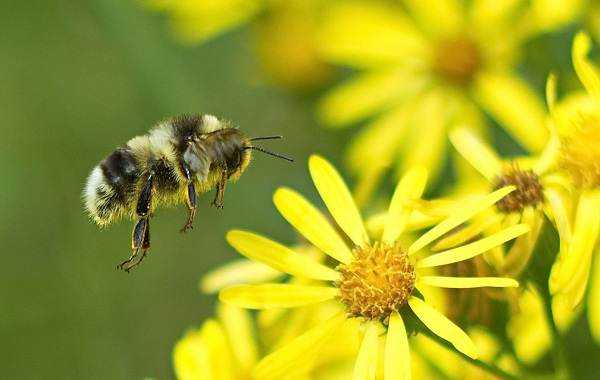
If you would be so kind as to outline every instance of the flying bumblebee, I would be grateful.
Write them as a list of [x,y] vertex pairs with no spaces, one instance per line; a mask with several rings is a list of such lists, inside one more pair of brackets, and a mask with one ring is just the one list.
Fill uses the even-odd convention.
[[185,232],[192,228],[197,208],[197,195],[215,188],[216,192],[212,205],[218,208],[223,208],[225,188],[228,180],[237,181],[250,162],[252,149],[289,161],[293,159],[253,146],[254,141],[282,138],[279,136],[270,136],[250,138],[230,124],[211,115],[183,115],[159,123],[145,135],[134,137],[123,146],[116,149],[91,171],[84,190],[85,206],[92,220],[102,228],[126,215],[136,221],[132,234],[131,243],[132,255],[116,267],[127,272],[141,263],[150,247],[150,219],[158,206],[186,203],[188,212],[187,220],[181,231]]

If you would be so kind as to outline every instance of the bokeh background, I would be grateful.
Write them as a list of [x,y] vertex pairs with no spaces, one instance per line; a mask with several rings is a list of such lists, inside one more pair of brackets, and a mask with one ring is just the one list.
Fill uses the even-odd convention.
[[[198,279],[208,270],[237,255],[225,244],[224,233],[234,226],[266,232],[286,243],[295,238],[272,206],[271,195],[277,186],[290,185],[316,200],[306,169],[307,155],[318,151],[338,163],[350,133],[321,129],[314,118],[314,102],[319,92],[299,94],[265,84],[246,26],[191,48],[174,40],[162,15],[150,12],[131,0],[66,0],[21,2],[0,1],[0,110],[2,134],[0,138],[0,231],[3,251],[0,266],[0,375],[4,379],[113,379],[172,378],[171,349],[185,329],[211,314],[214,299],[198,292]],[[211,209],[212,193],[202,197],[194,231],[184,236],[178,232],[185,219],[184,207],[159,210],[154,218],[152,252],[141,268],[127,275],[114,267],[129,255],[130,222],[125,221],[101,231],[89,222],[82,208],[81,191],[90,169],[117,146],[146,131],[155,121],[184,112],[210,113],[230,119],[250,135],[283,134],[286,140],[270,143],[273,150],[296,157],[295,165],[258,155],[238,184],[228,187],[224,210]],[[540,92],[550,68],[559,72],[563,86],[570,87],[569,45],[575,29],[536,39],[528,47],[524,73]],[[579,378],[589,378],[599,371],[600,350],[590,340],[583,320],[568,335],[568,352],[574,363],[587,363],[574,369]],[[498,131],[497,142],[507,139]]]

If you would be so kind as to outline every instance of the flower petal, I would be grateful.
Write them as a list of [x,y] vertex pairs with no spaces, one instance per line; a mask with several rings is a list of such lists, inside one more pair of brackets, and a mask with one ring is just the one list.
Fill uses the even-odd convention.
[[345,315],[341,313],[309,330],[281,348],[268,355],[258,363],[253,372],[253,378],[264,380],[285,378],[288,373],[308,356],[316,354],[327,340],[345,321]]
[[488,145],[483,143],[472,131],[464,127],[459,127],[452,131],[449,136],[451,141],[454,146],[463,157],[478,171],[489,181],[494,181],[498,175],[502,174],[502,161],[498,156]]
[[418,31],[399,6],[389,6],[379,2],[368,2],[347,1],[328,7],[325,16],[327,22],[324,22],[317,36],[317,48],[326,60],[359,67],[380,67],[391,64],[397,64],[423,60],[428,51],[428,45],[422,34]]
[[417,262],[417,267],[422,268],[439,266],[469,259],[483,253],[512,239],[518,236],[526,233],[530,230],[529,226],[523,224],[519,224],[503,230],[499,232],[469,244],[441,252],[424,258]]
[[254,309],[289,308],[325,301],[333,298],[339,294],[338,289],[333,287],[284,284],[262,284],[260,285],[237,285],[226,288],[219,293],[219,299],[225,303],[243,308]]
[[[449,94],[442,91],[431,91],[421,96],[414,110],[412,110],[411,127],[404,143],[405,148],[402,153],[402,159],[399,163],[399,174],[406,172],[415,166],[422,166],[427,169],[431,178],[436,178],[444,162],[445,158],[447,143],[447,128],[449,124],[449,114],[448,110],[454,108],[450,103]],[[416,128],[416,126],[426,125],[426,128]]]
[[221,266],[216,269],[209,272],[201,278],[199,285],[201,291],[205,293],[215,293],[227,286],[245,283],[261,283],[273,281],[278,278],[283,277],[284,273],[276,270],[267,265],[247,259],[240,259],[228,263]]
[[406,173],[399,182],[392,197],[389,208],[382,238],[383,241],[392,245],[404,230],[412,210],[410,206],[410,202],[421,197],[425,189],[427,178],[427,170],[422,167],[415,167]]
[[591,48],[591,38],[585,33],[581,32],[575,37],[572,49],[572,53],[573,65],[578,76],[588,92],[598,100],[600,100],[600,76],[596,67],[588,60],[587,56]]
[[496,212],[492,212],[483,217],[475,219],[467,225],[457,230],[438,240],[435,245],[430,249],[433,251],[440,251],[450,249],[474,240],[476,238],[483,232],[499,224],[504,215]]
[[411,14],[417,21],[420,27],[429,34],[435,36],[441,36],[454,35],[458,33],[463,25],[464,21],[464,15],[465,11],[461,3],[456,0],[403,0]]
[[405,326],[398,312],[394,312],[390,317],[388,329],[385,342],[384,375],[384,380],[411,380],[411,361],[408,340]]
[[570,205],[567,204],[568,200],[566,196],[563,196],[559,190],[546,186],[544,190],[544,198],[549,209],[549,212],[559,234],[561,246],[561,251],[568,245],[571,239],[571,227],[569,213]]
[[415,94],[423,88],[428,81],[424,76],[405,69],[401,69],[395,69],[361,74],[357,77],[332,89],[320,102],[318,106],[318,115],[326,126],[339,127],[347,125],[388,109]]
[[310,258],[299,254],[288,248],[272,240],[250,232],[238,230],[232,230],[227,233],[226,238],[230,245],[243,255],[249,258],[266,264],[277,270],[296,276],[325,281],[334,281],[339,278],[339,274],[334,270],[316,262]]
[[207,320],[203,325],[201,331],[202,340],[206,346],[212,370],[212,379],[234,380],[234,365],[226,336],[221,324],[214,320]]
[[235,344],[229,344],[237,363],[244,373],[249,373],[258,360],[258,348],[255,339],[252,318],[249,311],[244,309],[222,303],[217,306],[217,313],[228,338],[229,342],[235,342]]
[[379,327],[376,322],[367,322],[366,331],[357,356],[353,373],[353,380],[375,380],[377,369],[377,364],[379,340],[378,333],[379,335]]
[[489,72],[480,74],[476,82],[475,96],[483,108],[499,121],[502,127],[527,149],[534,152],[542,151],[548,138],[548,132],[545,126],[546,113],[543,103],[528,85],[515,75],[507,73],[496,73]]
[[572,235],[568,250],[559,256],[554,268],[550,277],[550,288],[553,293],[564,291],[566,287],[576,279],[581,276],[581,271],[589,267],[588,261],[591,260],[591,256],[600,232],[600,214],[598,211],[600,208],[600,196],[592,192],[585,192],[580,196]]
[[491,193],[471,203],[465,205],[464,209],[458,210],[451,216],[441,222],[425,233],[409,247],[409,254],[412,254],[418,251],[430,243],[471,218],[471,217],[495,204],[498,201],[511,192],[515,190],[515,186],[507,186]]
[[314,245],[328,255],[341,262],[347,264],[352,260],[352,253],[340,236],[333,228],[322,213],[302,196],[293,190],[288,188],[279,188],[273,196],[273,200],[277,208],[287,221],[303,235],[308,240]]
[[356,245],[361,246],[369,242],[362,218],[349,190],[341,176],[333,166],[325,159],[317,155],[312,155],[309,160],[309,170],[315,186],[326,206],[337,223],[340,227]]
[[478,357],[478,350],[474,343],[464,331],[432,307],[428,305],[422,300],[415,297],[411,297],[408,302],[412,310],[425,325],[429,329],[438,336],[450,342],[457,350],[474,359]]
[[456,277],[434,276],[423,276],[419,278],[419,283],[431,286],[446,288],[467,288],[490,287],[518,287],[519,283],[515,280],[510,278],[496,277]]
[[591,277],[591,284],[589,292],[587,314],[592,335],[598,344],[600,341],[600,248],[596,252]]
[[173,351],[173,364],[175,373],[178,379],[184,380],[205,379],[212,379],[212,371],[210,357],[206,346],[203,341],[200,331],[190,331],[181,339],[176,344]]

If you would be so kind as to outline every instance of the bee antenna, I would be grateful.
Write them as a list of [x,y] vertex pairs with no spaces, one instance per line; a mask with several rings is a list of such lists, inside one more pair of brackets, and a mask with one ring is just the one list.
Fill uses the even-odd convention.
[[266,136],[256,137],[250,138],[250,142],[251,141],[268,140],[281,139],[284,137],[280,135],[274,135],[272,136]]
[[293,158],[287,157],[287,156],[268,151],[260,147],[254,146],[247,146],[242,149],[246,150],[247,149],[256,150],[274,157],[286,160],[290,162],[294,162]]

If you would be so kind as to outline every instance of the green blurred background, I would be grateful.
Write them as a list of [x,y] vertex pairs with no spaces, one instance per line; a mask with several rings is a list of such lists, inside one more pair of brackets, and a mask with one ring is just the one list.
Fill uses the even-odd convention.
[[[192,48],[177,43],[168,32],[164,17],[146,11],[130,0],[51,1],[0,2],[0,115],[2,119],[0,224],[3,252],[0,267],[0,374],[5,379],[111,379],[172,378],[171,348],[188,326],[195,325],[212,313],[213,298],[199,294],[197,284],[202,273],[238,255],[225,244],[224,233],[232,227],[252,228],[291,243],[295,237],[272,206],[271,195],[277,186],[289,184],[315,201],[316,197],[306,171],[306,159],[311,152],[325,153],[336,164],[351,132],[341,134],[319,129],[314,119],[313,97],[298,97],[262,84],[247,34],[241,29]],[[213,194],[203,195],[194,231],[184,236],[178,232],[186,217],[184,207],[159,210],[153,222],[153,248],[143,266],[129,275],[114,268],[129,255],[131,223],[125,221],[102,231],[89,222],[82,208],[81,191],[90,169],[117,146],[146,131],[155,121],[184,112],[211,113],[232,120],[250,135],[283,134],[287,139],[268,145],[297,159],[294,165],[259,155],[237,185],[229,186],[223,211],[209,207]],[[558,68],[563,87],[572,84],[568,52],[573,30],[533,42],[527,50],[527,59],[537,69],[523,72],[541,92],[548,70]],[[581,319],[567,337],[569,355],[575,365],[576,378],[592,378],[598,369],[600,349],[590,341],[586,320]],[[539,364],[542,369],[552,369],[548,359]],[[496,141],[508,141],[506,136],[498,135]]]
[[[0,84],[0,113],[2,120],[0,221],[3,251],[0,267],[0,377],[7,379],[138,379],[148,376],[163,379],[171,378],[171,348],[187,328],[212,312],[213,299],[199,293],[197,283],[203,273],[237,254],[225,244],[224,235],[229,228],[244,227],[268,232],[290,242],[294,237],[272,205],[271,196],[277,185],[291,185],[315,199],[306,169],[306,160],[310,152],[335,153],[337,137],[316,127],[310,101],[296,99],[259,84],[256,65],[251,58],[249,43],[243,32],[230,33],[193,49],[174,42],[162,17],[144,10],[132,1],[116,0],[78,1],[58,0],[54,1],[0,2]],[[294,165],[259,154],[238,183],[228,187],[223,211],[209,207],[213,194],[202,196],[195,229],[186,235],[178,233],[186,218],[185,207],[158,210],[153,222],[153,249],[142,267],[128,275],[114,267],[128,256],[132,224],[127,220],[102,231],[89,222],[82,208],[81,191],[89,171],[97,162],[131,137],[144,133],[155,121],[184,112],[212,113],[232,120],[250,135],[283,134],[286,140],[269,143],[269,147],[297,158]]]

